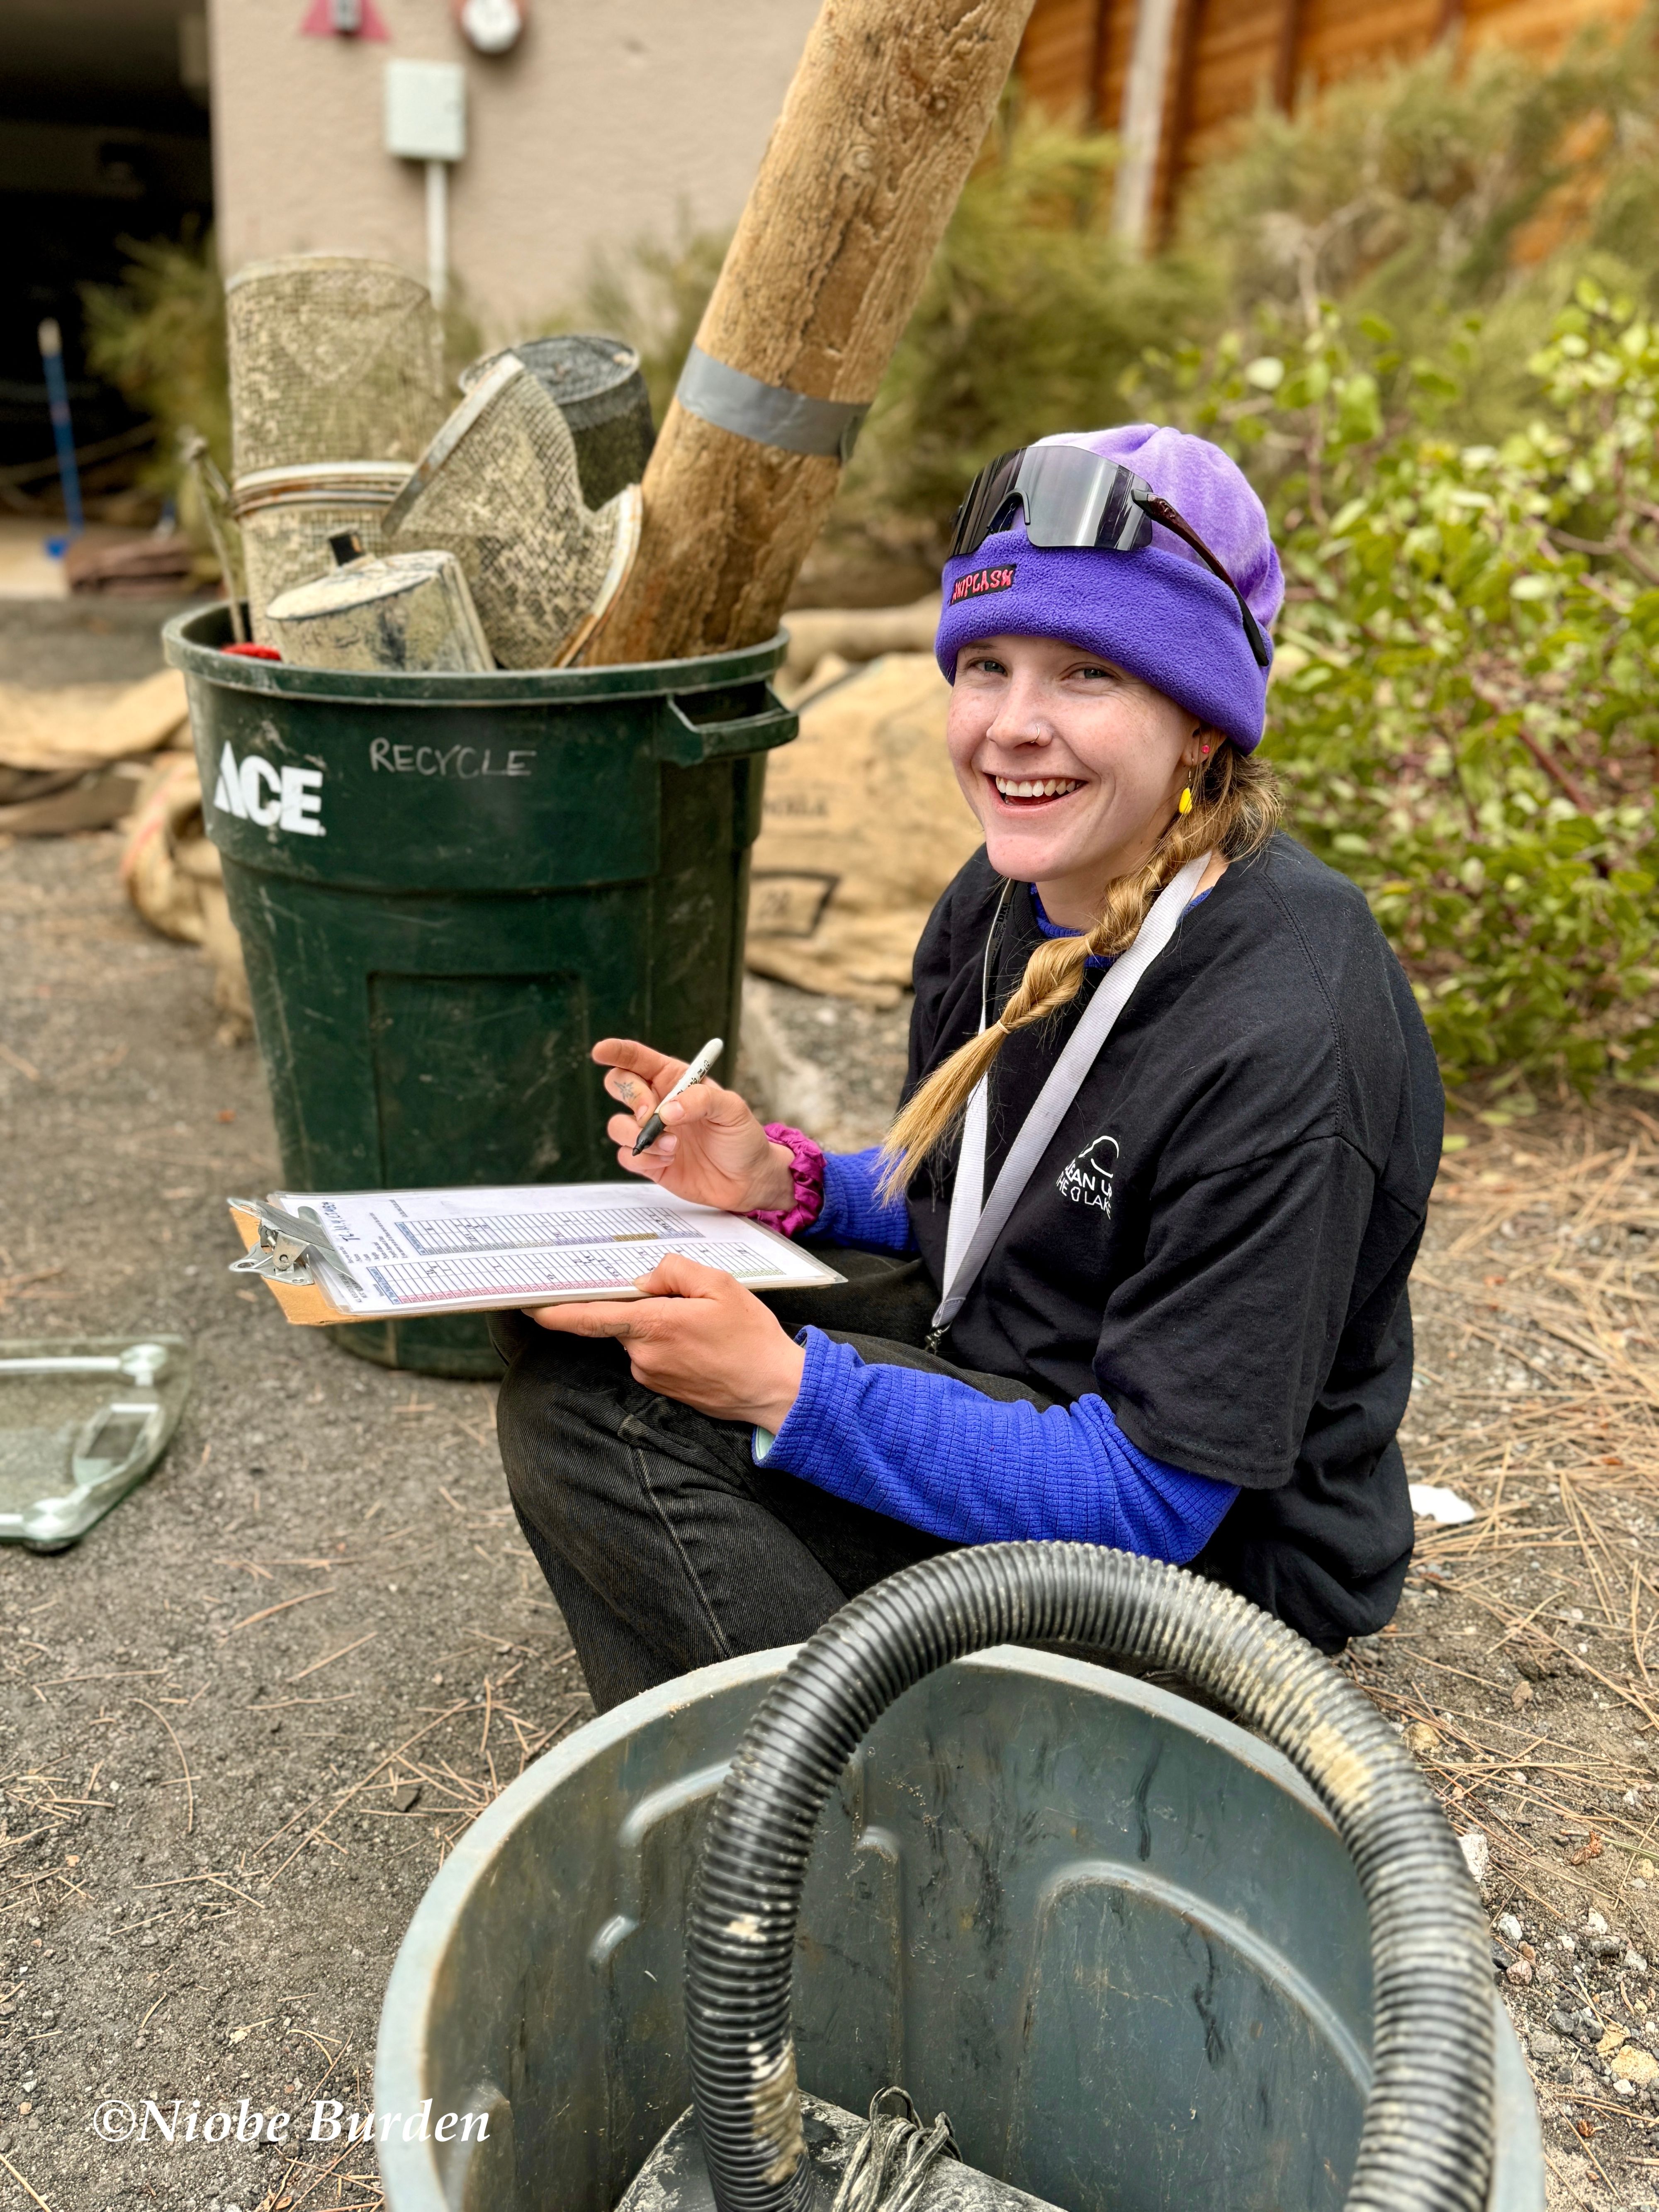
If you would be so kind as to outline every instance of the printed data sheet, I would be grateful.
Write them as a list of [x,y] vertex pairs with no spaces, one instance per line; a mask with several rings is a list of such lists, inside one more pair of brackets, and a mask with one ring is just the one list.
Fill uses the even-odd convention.
[[672,1253],[723,1271],[757,1291],[828,1285],[843,1279],[808,1251],[744,1217],[694,1205],[643,1182],[349,1193],[271,1193],[272,1204],[320,1226],[350,1273],[348,1280],[324,1259],[317,1263],[331,1301],[352,1315],[377,1317],[417,1310],[484,1310],[636,1295],[634,1284]]

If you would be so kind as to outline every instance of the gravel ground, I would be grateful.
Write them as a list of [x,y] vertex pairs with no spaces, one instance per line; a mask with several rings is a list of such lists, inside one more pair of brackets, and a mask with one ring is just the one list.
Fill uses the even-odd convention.
[[[378,2007],[398,1942],[445,1851],[500,1787],[590,1711],[562,1628],[506,1508],[487,1387],[398,1376],[356,1363],[227,1276],[226,1191],[270,1188],[278,1171],[256,1054],[216,1045],[208,971],[198,954],[149,935],[121,898],[110,836],[0,847],[0,1326],[10,1337],[172,1330],[196,1348],[195,1395],[162,1468],[76,1548],[52,1558],[0,1550],[0,2204],[76,2212],[155,2203],[188,2212],[379,2203],[373,2159],[333,2147],[100,2142],[88,2124],[101,2099],[310,2114],[318,2097],[366,2107]],[[1659,1815],[1659,1765],[1646,1668],[1656,1468],[1632,1455],[1659,1401],[1638,1308],[1607,1304],[1568,1357],[1543,1307],[1504,1306],[1530,1257],[1557,1309],[1639,1243],[1659,1215],[1659,1152],[1607,1194],[1628,1135],[1567,1122],[1527,1139],[1480,1130],[1436,1207],[1417,1293],[1420,1374],[1410,1435],[1414,1474],[1460,1488],[1483,1517],[1428,1540],[1397,1624],[1347,1662],[1407,1735],[1460,1830],[1486,1839],[1495,1966],[1541,2081],[1555,2203],[1648,2207],[1656,2102],[1645,2081],[1659,1878],[1644,1856]],[[747,1060],[763,1104],[848,1144],[873,1140],[902,1073],[905,1018],[765,985],[751,986]]]
[[16,843],[0,854],[0,1327],[9,1337],[173,1331],[191,1339],[198,1359],[194,1396],[161,1469],[72,1551],[48,1558],[0,1547],[0,2203],[80,2212],[132,2204],[243,2211],[276,2200],[377,2203],[373,2160],[305,2145],[311,2165],[289,2176],[290,2154],[229,2145],[100,2142],[88,2124],[101,2098],[305,2113],[319,2096],[366,2108],[378,2008],[397,1943],[450,1842],[529,1757],[590,1711],[560,1620],[510,1517],[495,1447],[489,1389],[386,1372],[341,1354],[320,1334],[288,1328],[265,1291],[233,1285],[224,1194],[279,1180],[257,1054],[216,1046],[208,970],[198,954],[151,936],[119,894],[113,837]]

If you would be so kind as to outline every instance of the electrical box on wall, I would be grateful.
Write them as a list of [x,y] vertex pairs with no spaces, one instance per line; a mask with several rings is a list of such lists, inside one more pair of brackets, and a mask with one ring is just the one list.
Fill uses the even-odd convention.
[[386,64],[385,88],[386,150],[393,156],[421,161],[458,162],[465,154],[465,72],[462,64],[409,60],[391,60]]

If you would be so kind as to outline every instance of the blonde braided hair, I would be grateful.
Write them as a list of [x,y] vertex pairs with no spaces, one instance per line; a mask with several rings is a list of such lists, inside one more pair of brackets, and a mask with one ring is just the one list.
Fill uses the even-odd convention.
[[1264,846],[1283,817],[1283,799],[1274,772],[1268,763],[1224,738],[1191,779],[1193,805],[1188,814],[1176,814],[1141,868],[1108,884],[1100,917],[1085,934],[1043,940],[1030,955],[1022,977],[995,1020],[936,1067],[902,1107],[883,1142],[882,1198],[898,1197],[954,1128],[981,1077],[991,1068],[1008,1036],[1059,1013],[1075,999],[1084,981],[1088,958],[1118,955],[1130,945],[1158,894],[1190,860],[1208,851],[1237,861]]

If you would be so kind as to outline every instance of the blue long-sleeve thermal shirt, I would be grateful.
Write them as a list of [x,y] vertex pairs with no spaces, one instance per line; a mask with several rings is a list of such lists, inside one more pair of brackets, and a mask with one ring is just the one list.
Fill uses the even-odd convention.
[[[1092,1394],[1044,1411],[1028,1401],[994,1400],[953,1377],[924,1370],[866,1363],[853,1348],[811,1327],[800,1333],[807,1357],[799,1395],[774,1439],[757,1430],[755,1455],[832,1494],[960,1544],[1036,1538],[1097,1542],[1183,1565],[1202,1550],[1237,1494],[1234,1486],[1187,1472],[1143,1453],[1125,1437],[1104,1400]],[[811,1236],[901,1255],[915,1249],[906,1202],[878,1196],[879,1149],[826,1157],[823,1207]]]

